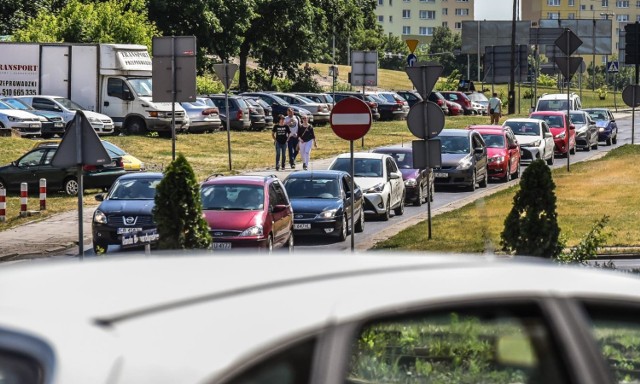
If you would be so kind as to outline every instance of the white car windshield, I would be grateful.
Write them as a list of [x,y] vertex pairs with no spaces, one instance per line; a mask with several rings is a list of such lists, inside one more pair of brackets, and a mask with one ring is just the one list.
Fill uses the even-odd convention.
[[148,96],[148,97],[152,96],[152,78],[129,78],[129,82],[138,96]]
[[[382,177],[382,160],[374,158],[354,158],[354,165],[355,170],[354,177]],[[351,163],[350,158],[338,158],[331,167],[330,169],[348,172],[350,171]]]
[[74,102],[68,99],[64,98],[54,98],[53,100],[58,103],[60,104],[67,109],[73,111],[84,110],[87,109]]

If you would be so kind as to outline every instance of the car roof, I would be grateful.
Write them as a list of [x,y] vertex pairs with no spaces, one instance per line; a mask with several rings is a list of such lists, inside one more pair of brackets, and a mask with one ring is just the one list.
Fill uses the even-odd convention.
[[476,131],[482,133],[502,133],[506,132],[509,127],[498,126],[492,125],[472,125],[468,127],[467,128],[467,129]]
[[161,172],[129,172],[119,177],[118,180],[139,179],[162,179],[165,175]]
[[[557,99],[566,100],[567,98],[567,94],[557,93],[555,94],[544,94],[540,96],[539,100],[545,99],[550,100],[559,100]],[[578,96],[577,94],[573,93],[569,94],[570,98],[577,98]]]
[[[378,159],[382,159],[388,156],[389,155],[379,153],[365,152],[354,152],[354,155],[353,153],[354,158],[363,158]],[[348,158],[351,156],[350,153],[343,153],[337,156],[339,158]]]
[[349,175],[349,173],[344,171],[336,170],[315,170],[311,171],[297,171],[289,174],[286,179],[301,178],[317,177],[326,178],[336,178],[340,177],[344,175]]
[[503,123],[510,122],[526,122],[539,124],[543,121],[539,119],[527,118],[510,118],[504,121],[506,122]]
[[464,129],[443,129],[438,136],[468,136],[473,132],[472,130]]
[[258,185],[263,185],[277,178],[270,176],[248,175],[234,175],[232,176],[220,176],[206,180],[202,185],[225,184],[235,184]]
[[392,146],[379,147],[372,149],[373,154],[374,153],[383,153],[387,154],[394,153],[412,153],[412,147],[410,146],[405,146],[396,145]]
[[535,114],[540,115],[566,115],[566,111],[554,111],[548,110],[546,111],[535,111],[531,112],[531,115]]

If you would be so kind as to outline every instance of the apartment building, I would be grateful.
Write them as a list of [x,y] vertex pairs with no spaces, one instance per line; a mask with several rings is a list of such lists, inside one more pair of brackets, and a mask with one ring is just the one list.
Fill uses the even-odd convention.
[[399,37],[404,40],[409,39],[416,39],[423,43],[427,43],[431,41],[435,28],[439,26],[445,26],[456,32],[461,33],[462,21],[474,20],[474,0],[377,0],[376,15],[385,32]]
[[[630,22],[640,21],[640,0],[529,0],[521,1],[522,20],[530,20],[534,23],[542,19],[608,19],[613,20],[612,25],[612,53],[617,55],[619,46],[618,39],[620,28],[624,28],[623,25]],[[596,65],[603,65],[607,59],[607,55],[595,55]],[[587,55],[583,57],[587,65],[590,65],[593,60],[592,56]]]

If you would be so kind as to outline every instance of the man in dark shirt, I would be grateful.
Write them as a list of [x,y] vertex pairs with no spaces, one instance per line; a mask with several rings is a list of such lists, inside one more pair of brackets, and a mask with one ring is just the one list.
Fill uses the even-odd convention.
[[276,153],[276,171],[280,171],[280,168],[285,169],[285,163],[287,146],[287,142],[289,138],[291,132],[289,126],[285,122],[285,118],[281,113],[278,117],[278,122],[274,126],[272,130],[272,139],[273,137]]

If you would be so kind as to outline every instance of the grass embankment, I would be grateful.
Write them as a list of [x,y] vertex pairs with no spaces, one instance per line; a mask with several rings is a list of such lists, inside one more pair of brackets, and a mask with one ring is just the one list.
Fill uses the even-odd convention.
[[[554,169],[552,173],[556,188],[558,222],[561,229],[561,236],[567,240],[567,246],[574,246],[590,230],[597,220],[606,215],[610,217],[605,231],[611,234],[607,242],[607,246],[636,248],[640,246],[640,228],[637,224],[640,220],[640,195],[636,192],[640,186],[640,168],[631,166],[640,160],[640,146],[625,145],[610,152],[601,159],[572,164],[568,173],[566,167]],[[490,196],[478,200],[459,209],[441,214],[432,218],[432,240],[427,239],[428,230],[426,221],[407,229],[392,238],[378,244],[375,249],[395,249],[421,251],[466,252],[473,253],[500,251],[500,234],[504,228],[504,221],[512,207],[514,194],[519,188],[519,184]]]

